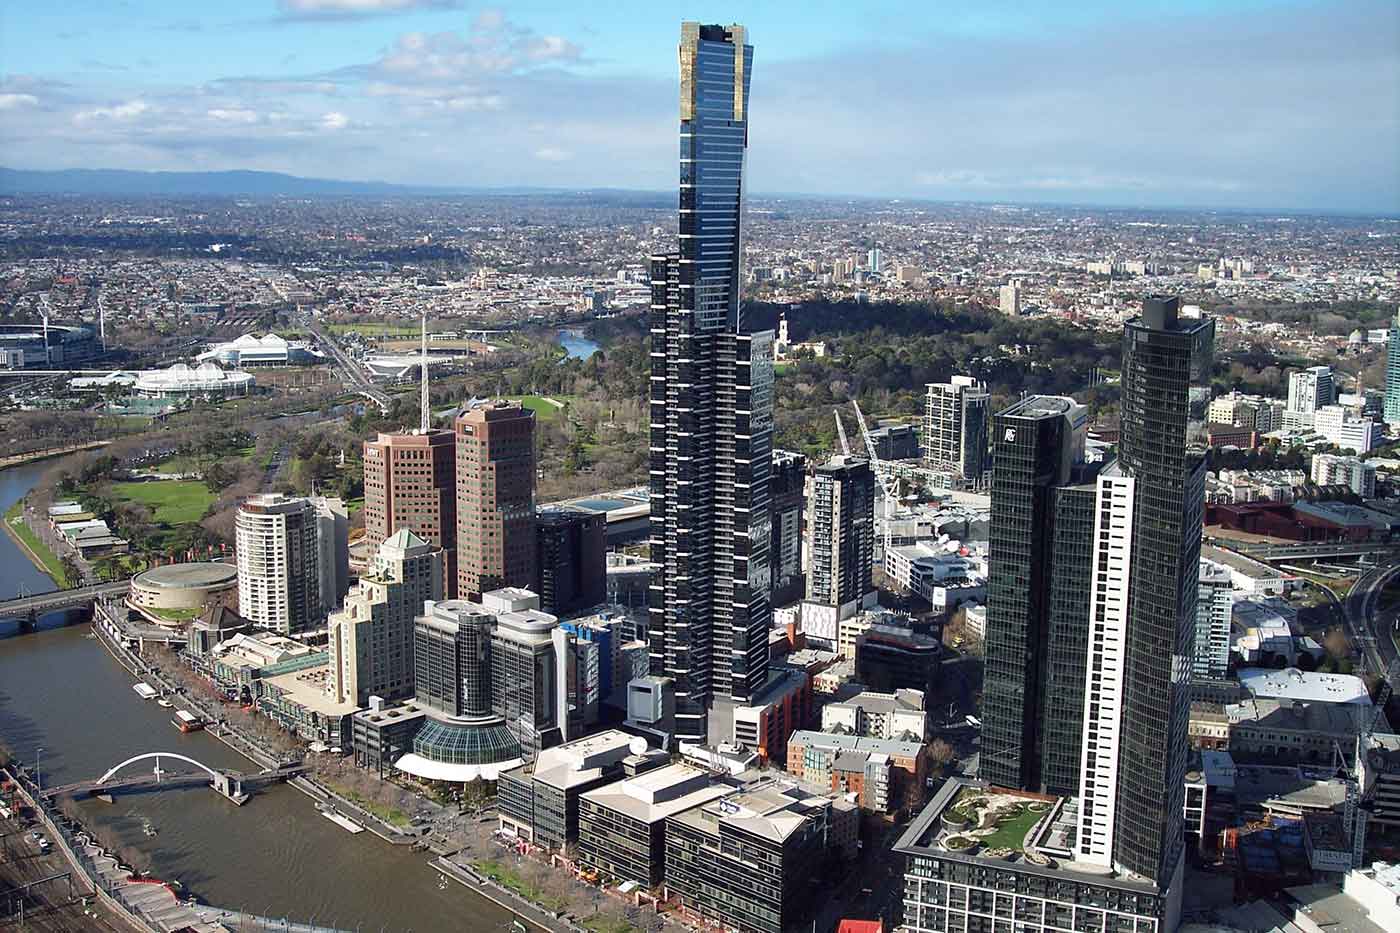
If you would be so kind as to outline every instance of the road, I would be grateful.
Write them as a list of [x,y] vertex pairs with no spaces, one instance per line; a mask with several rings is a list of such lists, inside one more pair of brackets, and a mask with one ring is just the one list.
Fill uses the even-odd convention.
[[1381,617],[1379,603],[1382,593],[1400,578],[1400,563],[1371,570],[1361,575],[1353,584],[1342,603],[1350,637],[1360,647],[1364,662],[1364,669],[1379,674],[1384,674],[1400,653],[1397,649],[1394,638],[1399,613],[1394,609],[1389,610]]
[[307,321],[307,328],[336,363],[348,387],[374,400],[382,409],[387,408],[390,403],[389,396],[375,384],[365,369],[345,352],[330,334],[313,322]]
[[0,618],[16,615],[24,615],[32,612],[41,613],[76,605],[105,596],[118,596],[126,592],[130,583],[123,581],[97,584],[66,590],[60,590],[49,593],[26,597],[20,597],[0,603]]

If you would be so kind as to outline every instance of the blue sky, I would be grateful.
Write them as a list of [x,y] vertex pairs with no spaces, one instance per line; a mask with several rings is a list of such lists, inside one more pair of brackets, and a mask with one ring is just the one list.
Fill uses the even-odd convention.
[[264,169],[314,176],[449,185],[543,185],[669,188],[675,178],[676,42],[681,19],[745,23],[755,44],[749,190],[939,198],[1400,211],[1400,3],[1390,0],[1321,3],[1292,0],[1081,2],[770,2],[687,4],[611,0],[607,3],[521,2],[491,6],[462,0],[248,0],[238,3],[0,0],[0,163],[25,168]]

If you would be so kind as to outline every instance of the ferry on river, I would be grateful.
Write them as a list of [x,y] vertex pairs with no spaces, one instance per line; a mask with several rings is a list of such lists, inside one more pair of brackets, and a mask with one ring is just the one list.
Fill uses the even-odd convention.
[[158,692],[147,683],[143,682],[138,682],[131,688],[144,700],[149,700],[158,696]]
[[177,710],[171,721],[174,726],[184,733],[188,733],[201,730],[205,727],[205,723],[203,719],[185,710]]

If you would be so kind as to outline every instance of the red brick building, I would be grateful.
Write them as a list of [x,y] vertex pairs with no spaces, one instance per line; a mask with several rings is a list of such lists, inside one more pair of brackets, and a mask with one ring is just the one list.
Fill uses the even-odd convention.
[[461,414],[455,422],[457,490],[458,597],[478,600],[482,593],[502,587],[534,588],[537,584],[535,490],[535,412],[505,400],[483,404]]
[[365,503],[365,537],[372,555],[383,541],[399,529],[406,528],[425,541],[444,550],[446,579],[443,593],[454,599],[457,592],[457,507],[456,440],[453,430],[433,429],[426,432],[379,434],[376,440],[365,442],[363,454]]

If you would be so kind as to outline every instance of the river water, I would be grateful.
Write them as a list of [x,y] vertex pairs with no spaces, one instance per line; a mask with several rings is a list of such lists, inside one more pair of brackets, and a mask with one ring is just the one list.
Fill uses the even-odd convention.
[[566,358],[573,358],[586,360],[601,348],[597,343],[584,337],[580,331],[568,330],[561,330],[558,335],[559,344],[566,350]]
[[[83,821],[105,837],[134,846],[150,856],[156,876],[178,880],[203,902],[270,916],[368,930],[436,930],[497,931],[509,923],[510,914],[453,882],[443,889],[423,854],[385,843],[368,832],[352,836],[317,814],[310,799],[288,785],[263,788],[241,809],[203,787],[119,795],[112,806],[93,799],[83,802]],[[213,767],[253,771],[256,767],[205,733],[182,734],[169,724],[171,711],[139,698],[131,689],[132,679],[88,633],[88,626],[61,627],[61,615],[44,618],[38,634],[0,639],[0,735],[18,756],[31,765],[39,757],[45,785],[92,778],[131,756],[150,751],[179,752]],[[52,588],[51,580],[36,571],[7,535],[0,534],[0,595],[13,596],[21,581],[33,592]],[[22,495],[43,467],[30,466],[0,472],[0,512]],[[179,762],[165,762],[166,770],[186,770]],[[145,836],[143,820],[155,828],[156,836]]]

